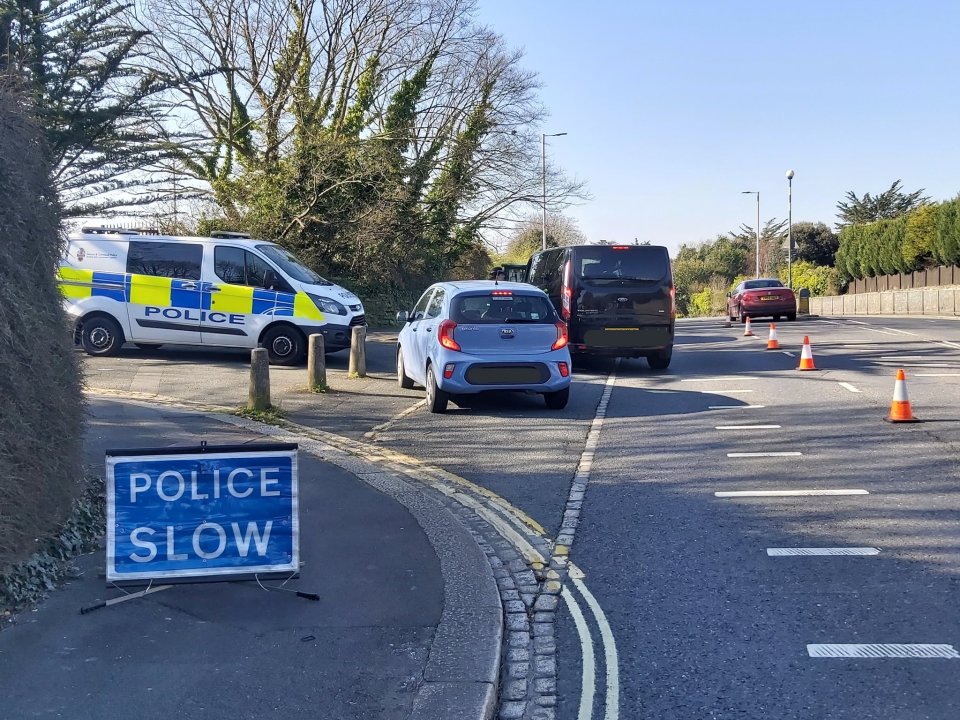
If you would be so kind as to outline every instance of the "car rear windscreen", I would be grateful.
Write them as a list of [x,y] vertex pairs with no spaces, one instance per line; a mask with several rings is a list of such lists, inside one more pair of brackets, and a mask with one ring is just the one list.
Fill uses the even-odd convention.
[[618,279],[625,280],[659,281],[669,277],[669,258],[664,248],[656,246],[597,246],[595,247],[581,247],[576,250],[576,266],[577,274],[586,280]]
[[458,295],[452,300],[451,317],[456,323],[476,324],[526,323],[535,324],[554,324],[557,319],[551,303],[546,297],[537,295],[507,295],[495,296],[488,293],[481,295]]

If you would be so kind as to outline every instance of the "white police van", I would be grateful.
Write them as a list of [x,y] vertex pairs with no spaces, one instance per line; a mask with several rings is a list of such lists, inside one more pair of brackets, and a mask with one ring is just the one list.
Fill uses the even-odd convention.
[[354,294],[320,277],[284,248],[240,233],[212,233],[210,237],[173,237],[126,229],[87,227],[71,235],[57,273],[66,311],[75,321],[75,339],[90,355],[114,355],[126,341],[142,347],[177,344],[246,348],[265,347],[273,364],[289,365],[299,363],[305,354],[307,336],[313,333],[323,334],[327,353],[350,346],[352,327],[366,324],[362,303]]

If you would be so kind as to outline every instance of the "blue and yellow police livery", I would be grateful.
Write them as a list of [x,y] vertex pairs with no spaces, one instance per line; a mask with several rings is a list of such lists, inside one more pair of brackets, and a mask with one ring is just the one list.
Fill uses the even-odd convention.
[[322,333],[328,352],[349,348],[352,326],[365,324],[363,306],[357,296],[317,275],[280,246],[233,233],[210,237],[175,237],[144,234],[136,231],[88,228],[71,236],[58,273],[67,313],[76,320],[76,339],[91,355],[112,355],[127,341],[144,346],[179,344],[250,348],[264,346],[274,364],[295,364],[303,358],[308,334]]

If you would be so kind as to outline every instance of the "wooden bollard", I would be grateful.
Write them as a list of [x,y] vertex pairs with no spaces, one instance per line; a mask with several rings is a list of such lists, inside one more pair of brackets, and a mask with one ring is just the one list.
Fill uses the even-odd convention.
[[265,411],[271,407],[270,388],[269,359],[267,350],[263,348],[256,348],[251,351],[250,375],[248,401],[248,409],[256,411]]
[[349,377],[366,377],[365,342],[366,330],[366,326],[355,326],[352,330],[349,364]]
[[324,390],[327,388],[327,384],[325,360],[325,344],[323,334],[311,334],[308,339],[308,362],[307,366],[308,380],[308,387],[311,391]]

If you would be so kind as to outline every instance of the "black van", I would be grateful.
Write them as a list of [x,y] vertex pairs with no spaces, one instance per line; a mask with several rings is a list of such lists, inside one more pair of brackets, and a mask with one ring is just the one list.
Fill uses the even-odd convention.
[[675,330],[675,293],[668,251],[665,247],[646,245],[582,245],[549,249],[536,253],[528,262],[527,281],[545,291],[568,326],[570,351],[574,353],[626,357],[646,357],[651,369],[666,369],[671,361]]

